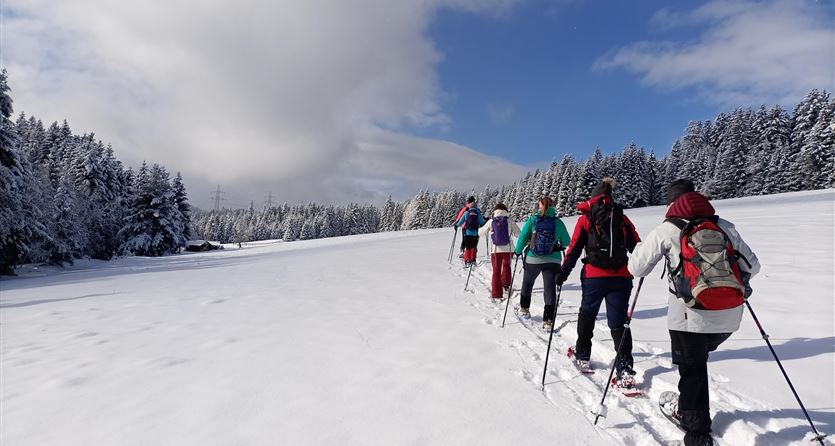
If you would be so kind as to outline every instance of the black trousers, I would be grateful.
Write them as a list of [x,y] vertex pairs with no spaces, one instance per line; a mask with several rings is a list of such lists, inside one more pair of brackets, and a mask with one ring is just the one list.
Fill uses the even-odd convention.
[[711,431],[711,421],[709,411],[709,396],[707,363],[709,352],[716,350],[720,344],[729,338],[732,333],[698,333],[670,330],[672,357],[673,363],[678,365],[680,377],[678,386],[680,395],[678,409],[680,418],[688,436],[705,435]]
[[462,239],[462,249],[477,249],[479,241],[479,236],[464,235]]
[[530,308],[532,290],[537,277],[541,274],[543,278],[544,292],[544,305],[543,320],[549,320],[553,321],[555,317],[556,287],[556,277],[561,271],[561,266],[557,263],[552,263],[534,264],[525,262],[524,265],[524,274],[522,286],[520,293],[520,307],[525,308]]

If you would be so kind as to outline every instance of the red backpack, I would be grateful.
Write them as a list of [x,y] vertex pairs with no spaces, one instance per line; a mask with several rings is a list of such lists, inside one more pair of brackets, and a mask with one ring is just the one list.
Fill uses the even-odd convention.
[[744,303],[745,287],[739,265],[740,256],[736,252],[729,238],[717,224],[718,217],[714,216],[709,218],[697,218],[688,222],[678,218],[670,218],[666,219],[681,229],[679,240],[681,250],[679,266],[669,271],[673,287],[672,292],[690,308],[705,310],[723,310],[738,307]]

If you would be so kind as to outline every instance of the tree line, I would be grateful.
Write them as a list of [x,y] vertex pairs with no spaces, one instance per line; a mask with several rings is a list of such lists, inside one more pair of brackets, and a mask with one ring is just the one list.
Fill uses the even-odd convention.
[[[835,100],[826,91],[812,90],[790,113],[781,107],[739,108],[727,113],[721,113],[713,120],[690,122],[682,137],[675,142],[669,155],[659,159],[655,154],[631,142],[618,153],[604,155],[598,147],[588,159],[577,161],[571,154],[551,163],[546,170],[532,172],[512,184],[495,188],[487,187],[476,194],[483,209],[492,209],[498,201],[505,203],[517,220],[527,217],[540,196],[547,195],[554,199],[560,216],[576,215],[576,203],[587,198],[602,176],[612,176],[619,181],[614,197],[628,209],[663,204],[664,185],[680,178],[692,179],[701,192],[715,199],[720,199],[835,187]],[[290,240],[328,237],[361,233],[443,227],[450,225],[468,195],[460,191],[449,190],[440,192],[421,191],[405,202],[396,202],[389,198],[382,207],[352,204],[345,207],[325,207],[314,204],[257,209],[194,213],[194,232],[204,238],[226,242],[241,242],[272,238]]]
[[551,163],[546,170],[531,172],[512,184],[475,191],[420,191],[412,198],[402,202],[389,199],[381,206],[352,203],[341,207],[314,203],[206,212],[190,208],[180,173],[172,179],[164,166],[142,164],[138,170],[123,167],[109,144],[105,145],[91,133],[74,135],[66,121],[45,127],[39,119],[21,113],[15,122],[6,72],[1,71],[0,82],[0,274],[12,273],[15,266],[22,263],[65,263],[80,258],[108,259],[118,255],[161,255],[178,251],[190,237],[229,242],[243,242],[268,239],[301,240],[388,231],[448,227],[469,194],[476,194],[483,209],[492,209],[497,202],[504,202],[518,220],[526,217],[541,194],[553,197],[560,215],[575,215],[577,202],[587,198],[597,181],[604,176],[617,177],[616,199],[628,208],[662,204],[663,186],[678,178],[691,178],[702,192],[716,199],[835,187],[835,100],[825,91],[811,90],[791,113],[780,107],[740,108],[719,115],[713,120],[691,122],[663,159],[631,142],[618,153],[604,154],[598,147],[590,157],[577,161],[571,154]]
[[138,171],[126,167],[115,157],[113,148],[97,139],[93,133],[74,135],[65,119],[62,124],[55,122],[45,128],[41,120],[21,113],[16,121],[12,121],[13,104],[5,70],[0,73],[0,274],[12,274],[15,266],[22,263],[46,263],[61,264],[82,258],[109,259],[118,255],[144,255],[155,256],[178,251],[190,236],[190,211],[185,188],[179,173],[172,179],[163,166],[142,164]]

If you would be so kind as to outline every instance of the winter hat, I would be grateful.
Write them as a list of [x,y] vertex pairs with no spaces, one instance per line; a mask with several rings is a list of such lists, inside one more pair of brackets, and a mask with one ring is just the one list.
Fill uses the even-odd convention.
[[695,187],[692,181],[688,179],[680,179],[673,182],[667,186],[666,191],[666,204],[668,205],[674,202],[682,195],[689,192],[695,192]]
[[601,195],[611,196],[613,190],[617,184],[615,179],[607,176],[602,179],[595,187],[592,192],[592,197],[596,196]]
[[467,202],[468,204],[477,202],[474,196],[470,196],[467,200]]

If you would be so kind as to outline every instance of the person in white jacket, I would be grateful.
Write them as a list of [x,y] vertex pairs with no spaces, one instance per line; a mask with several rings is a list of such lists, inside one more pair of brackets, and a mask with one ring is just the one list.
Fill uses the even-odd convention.
[[520,231],[517,225],[511,217],[505,204],[499,202],[494,208],[490,222],[479,229],[479,237],[490,237],[492,244],[491,249],[492,277],[491,298],[496,299],[502,299],[504,291],[508,291],[511,280],[511,258],[513,254],[513,246],[510,238],[518,238]]
[[[670,335],[673,364],[678,364],[680,377],[678,386],[680,394],[677,403],[672,410],[686,433],[684,440],[685,445],[712,445],[707,366],[708,355],[739,328],[744,306],[716,310],[698,309],[686,304],[678,291],[673,277],[668,276],[670,291],[668,302],[667,322]],[[759,272],[760,265],[756,256],[737,231],[733,224],[716,216],[714,209],[706,197],[696,192],[693,183],[688,180],[677,180],[667,187],[667,209],[665,221],[654,229],[637,245],[629,258],[628,269],[636,277],[646,277],[661,259],[665,258],[667,273],[674,272],[681,262],[681,229],[678,225],[697,219],[708,219],[715,222],[728,238],[733,248],[740,257],[738,264],[745,282],[745,299],[751,293],[746,280]]]

